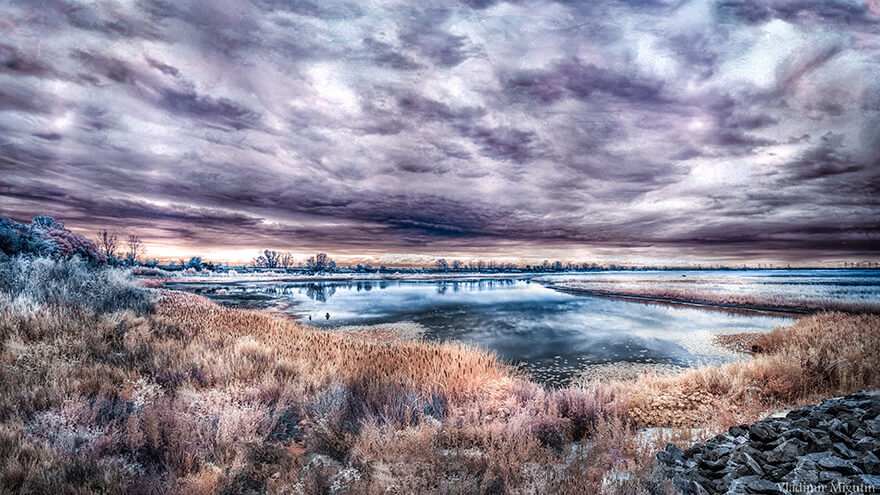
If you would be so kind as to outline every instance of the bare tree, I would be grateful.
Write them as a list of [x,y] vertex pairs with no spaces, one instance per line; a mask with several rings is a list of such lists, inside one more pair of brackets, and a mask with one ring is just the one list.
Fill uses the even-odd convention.
[[294,265],[294,258],[293,253],[288,251],[284,251],[279,254],[278,260],[280,267],[287,269]]
[[143,244],[138,235],[129,235],[127,243],[128,251],[126,256],[127,260],[131,263],[136,263],[143,250]]
[[326,268],[329,262],[329,256],[325,253],[318,253],[315,258],[315,264],[318,269],[322,269]]
[[279,259],[280,255],[279,252],[270,250],[265,250],[264,255],[267,261],[267,268],[275,268],[279,266]]
[[268,250],[264,250],[262,255],[259,256],[253,260],[253,266],[260,268],[270,268],[270,269],[279,267],[281,257],[281,253],[276,251]]
[[115,259],[119,245],[117,236],[114,234],[110,234],[106,229],[98,233],[98,243],[101,250],[109,260]]

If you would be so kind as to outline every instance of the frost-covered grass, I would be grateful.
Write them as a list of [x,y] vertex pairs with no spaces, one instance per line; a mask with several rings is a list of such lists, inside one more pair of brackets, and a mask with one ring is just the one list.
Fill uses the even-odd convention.
[[144,312],[152,309],[152,295],[148,292],[135,287],[128,271],[95,264],[78,258],[56,259],[44,258],[16,257],[0,264],[0,296],[3,306],[16,308],[20,311],[32,311],[47,305],[60,305],[87,309],[100,313],[127,309]]
[[[0,306],[0,491],[41,493],[564,493],[642,493],[650,473],[652,454],[668,441],[689,442],[693,426],[706,426],[705,435],[790,404],[878,385],[879,323],[877,316],[817,315],[761,338],[762,353],[745,363],[703,368],[672,377],[640,376],[631,381],[593,383],[587,388],[547,389],[484,351],[459,344],[371,338],[355,332],[325,332],[266,312],[221,307],[200,296],[139,288],[126,273],[98,270],[71,262],[19,261],[3,268]],[[677,427],[646,439],[634,429],[642,426]],[[632,471],[633,475],[610,481],[616,471]]]

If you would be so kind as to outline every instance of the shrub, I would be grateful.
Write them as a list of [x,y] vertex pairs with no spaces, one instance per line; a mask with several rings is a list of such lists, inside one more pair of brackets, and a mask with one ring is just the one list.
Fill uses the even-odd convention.
[[30,225],[24,225],[7,218],[0,218],[0,251],[8,257],[19,255],[30,255],[48,257],[63,257],[80,256],[91,261],[106,262],[107,258],[94,242],[79,234],[72,232],[64,227],[64,223],[47,216],[35,217]]
[[75,257],[67,259],[29,258],[16,257],[0,264],[0,293],[3,305],[34,309],[44,305],[62,305],[79,308],[87,308],[97,313],[107,313],[126,309],[147,313],[152,307],[152,297],[149,291],[136,285],[124,270],[97,266]]

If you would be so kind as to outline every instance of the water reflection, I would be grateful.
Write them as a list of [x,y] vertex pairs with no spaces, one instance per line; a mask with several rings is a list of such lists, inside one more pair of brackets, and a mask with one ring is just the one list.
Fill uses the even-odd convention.
[[208,296],[228,305],[255,307],[274,306],[293,315],[320,327],[410,322],[422,330],[426,338],[440,340],[455,339],[491,349],[507,360],[519,363],[536,378],[550,384],[563,384],[586,365],[620,362],[693,365],[724,360],[730,357],[707,351],[713,333],[767,330],[789,322],[786,318],[764,315],[747,315],[580,296],[555,291],[524,279],[494,278],[490,279],[349,281],[339,282],[258,282],[215,284],[183,284],[180,288],[205,291]]
[[[263,283],[255,282],[245,286],[233,286],[232,290],[243,290],[252,294],[303,295],[314,301],[326,302],[339,290],[361,292],[367,292],[374,289],[385,290],[391,287],[398,288],[413,284],[433,284],[438,295],[446,294],[450,289],[454,292],[468,291],[483,292],[514,285],[517,280],[511,279],[482,280],[426,281],[415,282],[409,281],[390,281],[386,280],[374,281],[367,280],[351,281],[344,281],[281,283],[276,281]],[[201,287],[193,290],[200,293],[204,291]],[[523,283],[530,284],[529,280]]]

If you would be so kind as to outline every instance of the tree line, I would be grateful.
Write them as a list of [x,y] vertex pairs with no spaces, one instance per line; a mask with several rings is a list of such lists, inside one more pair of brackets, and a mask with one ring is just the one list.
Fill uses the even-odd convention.
[[303,262],[299,263],[295,262],[293,253],[286,251],[278,251],[265,249],[261,254],[252,260],[251,266],[260,269],[285,269],[298,268],[313,272],[326,271],[333,271],[337,269],[337,265],[335,261],[329,258],[327,254],[323,252],[309,258]]

